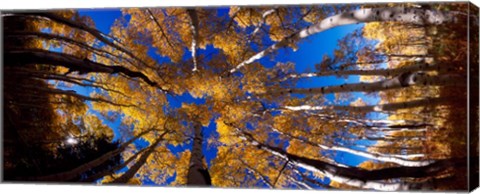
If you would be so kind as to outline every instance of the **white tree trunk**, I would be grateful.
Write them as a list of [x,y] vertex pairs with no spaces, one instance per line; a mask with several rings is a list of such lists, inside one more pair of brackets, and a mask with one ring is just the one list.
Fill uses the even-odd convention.
[[394,69],[389,69],[367,70],[347,70],[327,71],[307,73],[295,74],[289,74],[284,78],[279,81],[285,81],[289,79],[296,79],[316,77],[323,76],[350,76],[354,75],[365,76],[378,76],[387,77],[396,76],[408,72],[426,71],[435,70],[439,70],[440,66],[439,65],[424,63],[420,63],[412,65]]
[[[317,172],[323,174],[331,180],[344,184],[365,189],[373,189],[383,191],[391,191],[404,190],[408,190],[408,186],[404,185],[400,183],[384,183],[376,181],[366,181],[358,180],[333,174],[325,170],[321,170],[313,166],[300,162],[296,161],[292,161],[288,156],[284,154],[271,149],[267,146],[265,146],[259,142],[252,138],[247,137],[240,132],[240,134],[244,139],[248,139],[254,146],[258,146],[262,149],[286,161],[287,161],[295,166],[300,167],[313,172]],[[240,131],[240,129],[236,128],[237,131]]]
[[316,146],[326,151],[344,152],[359,156],[383,162],[390,162],[398,164],[402,166],[409,166],[413,167],[420,166],[426,166],[432,163],[434,161],[426,160],[410,160],[415,158],[424,157],[424,154],[412,154],[398,155],[390,154],[374,153],[370,153],[349,148],[345,147],[335,146],[329,146],[321,144],[308,141],[302,140],[290,135],[291,134],[286,134],[282,132],[277,129],[273,128],[273,130],[282,135],[290,137],[311,145]]
[[[377,120],[369,119],[363,119],[355,118],[344,116],[338,117],[328,114],[318,113],[320,114],[314,113],[307,113],[310,115],[319,117],[326,122],[344,123],[351,124],[362,127],[368,130],[377,131],[395,132],[406,131],[417,132],[421,132],[425,131],[427,126],[432,126],[431,124],[414,121],[400,120],[395,120],[381,119]],[[317,106],[316,109],[320,109]],[[292,109],[298,109],[297,107]],[[307,111],[309,110],[304,110]]]
[[299,181],[294,178],[290,176],[287,176],[287,179],[295,184],[299,186],[301,186],[305,189],[312,190],[314,189],[307,184],[303,182]]
[[192,39],[191,48],[193,63],[194,66],[192,70],[194,72],[198,70],[198,66],[196,53],[198,45],[198,27],[199,23],[198,18],[196,11],[192,9],[188,9],[187,12],[190,18],[189,22],[191,31],[192,33]]
[[343,111],[356,112],[363,112],[386,111],[395,111],[401,109],[405,109],[423,106],[430,106],[438,104],[449,100],[449,98],[429,98],[425,99],[404,102],[384,104],[375,105],[359,106],[345,106],[337,105],[315,106],[306,105],[298,106],[286,106],[279,108],[282,109],[292,111],[304,111],[327,110]]
[[400,75],[393,78],[380,81],[368,83],[361,83],[345,84],[334,86],[328,86],[317,88],[295,88],[271,91],[267,92],[269,94],[279,94],[281,95],[289,93],[306,94],[328,94],[333,93],[356,92],[374,92],[386,90],[396,89],[406,87],[420,85],[427,86],[462,86],[466,85],[465,77],[457,75],[445,75],[433,76],[427,75],[422,72],[418,72],[414,73],[405,73]]
[[414,9],[410,8],[396,7],[391,8],[372,8],[360,9],[339,14],[326,18],[317,23],[300,30],[293,34],[274,44],[262,51],[252,56],[231,69],[229,72],[234,73],[244,66],[252,63],[270,53],[284,46],[288,43],[295,42],[299,40],[335,27],[339,26],[359,23],[376,22],[381,22],[394,21],[402,23],[425,24],[434,24],[438,25],[443,23],[456,22],[456,19],[452,13],[433,10]]
[[261,28],[265,22],[266,18],[267,17],[276,11],[276,8],[272,8],[274,9],[270,9],[264,12],[263,12],[262,16],[262,20],[259,24],[258,23],[256,27],[250,35],[248,41],[249,42],[251,42],[254,37],[258,32]]

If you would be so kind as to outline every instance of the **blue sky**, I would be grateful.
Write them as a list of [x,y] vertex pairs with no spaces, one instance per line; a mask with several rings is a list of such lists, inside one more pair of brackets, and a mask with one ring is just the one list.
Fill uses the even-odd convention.
[[[363,27],[363,24],[353,24],[334,28],[312,36],[302,41],[298,46],[299,49],[295,52],[291,49],[287,48],[279,50],[277,54],[272,61],[268,56],[260,60],[266,67],[271,67],[277,62],[294,62],[296,72],[311,72],[315,70],[314,65],[322,60],[324,54],[332,54],[337,44],[338,40],[356,29]],[[122,16],[121,11],[117,9],[101,9],[91,10],[86,9],[78,11],[82,15],[87,15],[91,17],[99,30],[107,34],[109,33],[110,27],[116,19]],[[340,79],[333,76],[328,77],[304,79],[299,80],[296,87],[306,88],[315,87],[319,87],[329,85],[337,85],[345,83],[359,82],[359,76],[352,76],[347,79]],[[172,108],[178,108],[183,103],[192,103],[201,104],[205,103],[205,99],[194,99],[189,93],[175,98],[169,97],[167,98]],[[345,153],[339,153],[334,159],[341,163],[349,165],[355,166],[364,161],[364,158]],[[205,139],[216,136],[216,129],[215,122],[211,122],[209,126],[203,128]],[[207,163],[211,166],[211,161],[216,155],[216,148],[207,148],[206,142],[204,145],[204,152],[206,156]],[[108,125],[114,130],[116,138],[119,136],[118,129],[121,117],[119,117],[117,121],[111,122],[104,120],[104,124]],[[175,154],[184,150],[189,149],[191,145],[177,146],[169,145],[168,148]],[[74,89],[78,92],[84,95],[88,95],[92,90],[87,88],[75,87]],[[378,99],[369,97],[368,99],[360,93],[356,93],[355,96],[364,98],[367,103],[376,103]],[[207,49],[198,51],[200,54],[205,53],[215,52],[214,47],[208,46]],[[228,13],[226,8],[218,12],[221,15]],[[154,56],[155,50],[151,49],[148,53]],[[140,141],[136,143],[142,147],[146,145]],[[326,98],[333,99],[333,94]],[[185,57],[190,56],[187,52]]]

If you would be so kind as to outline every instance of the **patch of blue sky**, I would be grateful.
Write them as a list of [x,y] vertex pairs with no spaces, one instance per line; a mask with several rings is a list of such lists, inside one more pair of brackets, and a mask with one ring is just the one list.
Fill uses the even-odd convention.
[[193,103],[196,104],[203,104],[207,101],[206,100],[205,98],[194,98],[191,94],[187,93],[183,93],[182,95],[177,96],[167,95],[167,99],[169,108],[171,108],[176,109],[181,107],[182,103],[189,104]]
[[363,28],[364,24],[351,24],[353,25],[348,25],[336,27],[311,36],[301,41],[298,45],[298,50],[294,52],[291,48],[285,48],[279,49],[278,53],[275,58],[275,61],[280,62],[294,62],[296,72],[309,72],[315,70],[314,65],[322,61],[322,57],[326,54],[331,55],[336,47],[338,40],[357,29]]
[[[113,137],[113,141],[117,141],[122,136],[119,130],[121,123],[122,123],[123,115],[121,115],[114,120],[115,121],[111,121],[109,120],[104,118],[102,114],[99,112],[93,109],[91,102],[87,101],[86,102],[87,107],[88,105],[88,109],[87,114],[92,114],[96,116],[101,119],[102,123],[102,124],[106,125],[112,129],[114,135]],[[61,81],[60,84],[56,84],[56,88],[64,90],[72,90],[76,92],[77,94],[85,96],[90,96],[91,94],[95,89],[91,87],[85,87],[77,85],[74,85],[70,87],[65,86]],[[49,83],[53,83],[53,81],[49,79]],[[141,142],[137,142],[137,144],[141,144]],[[138,140],[136,141],[140,141],[142,140]]]
[[285,137],[280,137],[282,136],[278,133],[269,133],[267,138],[267,142],[269,142],[269,145],[282,148],[282,149],[286,150],[288,147],[290,142],[280,139]]
[[162,64],[167,64],[171,63],[171,59],[169,57],[163,56],[159,53],[157,48],[150,46],[148,50],[147,54],[153,58],[157,63]]
[[214,122],[214,119],[212,119],[208,127],[204,127],[202,131],[203,133],[204,140],[202,145],[202,149],[205,150],[205,154],[204,155],[208,166],[210,167],[212,163],[211,162],[217,155],[218,150],[216,146],[214,146],[208,145],[208,139],[211,138],[218,137],[219,134],[218,133],[216,130],[216,122]]
[[297,168],[299,172],[305,175],[309,178],[313,179],[317,181],[323,185],[329,185],[330,183],[330,179],[326,178],[328,177],[320,178],[316,178],[316,177],[313,173],[313,172],[305,170],[306,169],[301,168]]
[[227,7],[220,7],[216,8],[217,10],[217,16],[221,17],[226,16],[227,16],[229,12],[229,8]]
[[167,149],[168,149],[177,157],[181,156],[179,155],[180,153],[190,149],[191,145],[191,141],[190,140],[188,144],[184,143],[176,145],[171,144],[167,144]]
[[360,156],[346,152],[337,152],[335,155],[334,160],[339,163],[349,166],[357,166],[363,162],[371,159],[361,156]]
[[[86,15],[90,17],[94,21],[96,30],[97,29],[104,34],[109,34],[110,30],[116,19],[122,16],[122,12],[118,9],[110,8],[106,8],[108,9],[79,9],[78,12],[81,15]],[[96,44],[101,47],[105,45],[106,44],[100,41],[97,41]],[[126,21],[129,21],[130,17],[131,16],[127,16],[125,17]],[[112,38],[108,37],[106,38],[112,40],[110,39]]]
[[[113,24],[116,18],[120,18],[122,15],[120,9],[79,9],[78,12],[81,15],[87,15],[91,17],[95,24],[96,29],[100,30],[103,33],[107,34],[110,32],[110,28]],[[127,20],[128,22],[128,17]]]
[[[57,52],[61,52],[63,49],[63,45],[61,45],[57,47],[51,46],[53,45],[47,46],[47,41],[42,41],[42,47],[45,48],[50,51]],[[52,32],[51,28],[43,28],[39,30],[43,33],[50,33]]]

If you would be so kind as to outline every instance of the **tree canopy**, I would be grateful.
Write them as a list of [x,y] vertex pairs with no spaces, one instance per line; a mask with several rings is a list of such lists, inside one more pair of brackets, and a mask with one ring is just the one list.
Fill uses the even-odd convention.
[[[423,190],[463,190],[475,187],[472,181],[478,180],[478,136],[467,136],[478,132],[478,9],[467,2],[422,4],[417,3],[304,5],[294,6],[124,8],[114,11],[121,12],[106,32],[100,29],[91,12],[79,10],[30,11],[26,12],[2,11],[3,56],[4,166],[4,181],[43,181],[150,185],[324,189]],[[332,30],[349,27],[345,35],[328,35]],[[321,59],[313,63],[305,64],[311,56]],[[307,52],[297,59],[293,53]],[[313,39],[317,44],[304,46]]]

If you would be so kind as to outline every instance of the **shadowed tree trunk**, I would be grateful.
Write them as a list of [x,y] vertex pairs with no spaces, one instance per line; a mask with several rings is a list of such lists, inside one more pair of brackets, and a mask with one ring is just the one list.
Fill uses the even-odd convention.
[[139,78],[148,84],[155,87],[162,89],[160,85],[156,82],[147,77],[146,75],[141,72],[133,71],[129,69],[122,66],[109,66],[99,63],[90,60],[86,58],[85,59],[81,59],[72,55],[61,53],[38,49],[26,49],[22,50],[11,50],[4,53],[5,64],[7,64],[10,66],[18,65],[41,64],[48,64],[54,66],[62,66],[67,68],[71,71],[77,71],[81,74],[90,73],[104,73],[115,74],[120,73],[126,76],[133,78]]
[[157,138],[141,156],[137,162],[132,166],[123,174],[122,175],[111,182],[109,183],[116,184],[123,183],[127,183],[130,179],[134,177],[134,176],[138,171],[146,162],[148,158],[155,150],[155,149],[163,139],[163,138],[168,132],[169,131],[165,131]]
[[207,167],[204,166],[203,161],[204,155],[202,151],[203,136],[202,131],[202,127],[200,123],[196,123],[194,127],[194,133],[193,144],[192,148],[189,168],[187,178],[187,185],[202,186],[211,186],[211,178]]
[[12,38],[20,39],[31,38],[38,38],[48,40],[57,40],[73,45],[78,46],[88,51],[90,51],[96,54],[110,59],[116,63],[119,63],[119,59],[127,61],[134,66],[135,66],[135,62],[131,59],[102,49],[89,45],[86,43],[67,37],[59,35],[47,33],[39,32],[19,31],[7,32],[9,31],[5,32],[5,36],[7,39]]
[[127,146],[142,136],[153,130],[154,129],[150,129],[143,132],[132,138],[128,141],[124,143],[117,149],[109,152],[96,159],[82,165],[76,168],[66,172],[57,173],[57,174],[43,176],[37,177],[26,177],[18,180],[44,181],[66,181],[74,178],[91,169],[100,165],[111,158],[119,154],[125,150]]
[[85,182],[92,182],[97,180],[101,178],[112,174],[116,172],[115,171],[119,170],[125,167],[132,161],[138,157],[138,156],[144,152],[145,152],[145,149],[139,151],[122,163],[110,169],[106,170],[100,172],[90,176],[83,180],[80,181]]
[[137,57],[131,52],[120,45],[121,43],[114,38],[110,36],[105,34],[94,28],[92,28],[82,23],[73,21],[51,13],[45,12],[25,12],[23,13],[14,13],[13,16],[16,17],[21,16],[25,16],[36,17],[53,21],[57,23],[61,24],[77,29],[85,31],[92,35],[99,40],[108,45],[127,54],[127,55],[144,64],[148,66],[146,63]]

